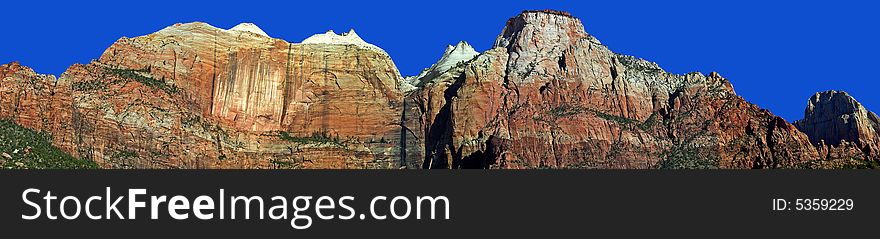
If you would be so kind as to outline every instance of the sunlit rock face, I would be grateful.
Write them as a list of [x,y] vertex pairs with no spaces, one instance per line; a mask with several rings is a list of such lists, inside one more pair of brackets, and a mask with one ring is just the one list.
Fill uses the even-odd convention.
[[680,75],[667,73],[651,62],[614,53],[585,31],[581,21],[564,12],[552,11],[526,11],[508,21],[492,49],[440,75],[417,80],[425,84],[407,98],[423,107],[409,114],[419,115],[421,122],[407,122],[411,125],[423,125],[425,168],[761,168],[796,167],[806,161],[818,158],[817,150],[811,146],[807,137],[793,126],[780,118],[747,102],[735,94],[730,82],[716,73],[706,75],[695,73]]
[[[99,61],[112,67],[130,69],[148,69],[151,74],[192,93],[192,99],[202,113],[213,116],[238,129],[250,131],[268,131],[289,130],[337,133],[355,136],[375,135],[377,128],[370,126],[389,122],[376,123],[397,114],[396,106],[400,104],[401,94],[397,88],[401,78],[390,58],[382,51],[351,44],[335,44],[325,43],[295,44],[246,31],[229,31],[215,28],[203,23],[191,23],[169,27],[151,35],[129,39],[123,38],[108,49]],[[358,126],[359,121],[368,121]]]
[[810,99],[805,118],[793,125],[736,95],[730,82],[718,73],[671,74],[652,62],[613,52],[585,30],[582,21],[562,11],[526,11],[508,20],[492,48],[480,53],[464,42],[448,46],[436,63],[404,81],[387,52],[363,40],[354,30],[341,34],[329,31],[295,43],[273,38],[254,24],[243,23],[227,30],[200,23],[176,24],[149,35],[119,39],[94,62],[73,65],[59,77],[41,75],[17,63],[0,65],[0,117],[52,135],[53,144],[75,156],[90,159],[107,168],[788,168],[844,168],[877,166],[878,118],[843,92],[823,92]]
[[[402,97],[399,87],[402,78],[388,55],[379,48],[337,42],[294,44],[270,37],[253,24],[243,24],[229,30],[220,29],[204,23],[176,24],[146,36],[119,39],[97,60],[85,65],[74,65],[57,81],[41,76],[35,89],[50,89],[19,97],[32,98],[65,105],[54,108],[68,127],[49,126],[64,148],[79,156],[93,159],[106,167],[165,168],[274,168],[397,168],[401,166],[398,146]],[[34,125],[44,111],[17,115],[23,124]],[[53,90],[61,93],[56,96],[48,93]]]
[[11,120],[20,125],[42,132],[56,132],[53,143],[69,151],[74,149],[73,144],[75,139],[71,122],[72,94],[70,90],[70,82],[51,75],[38,74],[28,67],[20,65],[17,61],[9,64],[0,65],[0,119],[6,119]]

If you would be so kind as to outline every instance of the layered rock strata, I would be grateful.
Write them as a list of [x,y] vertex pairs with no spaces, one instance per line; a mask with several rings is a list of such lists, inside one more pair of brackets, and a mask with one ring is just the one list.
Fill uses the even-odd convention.
[[356,32],[317,34],[297,44],[271,37],[254,24],[244,23],[227,30],[200,23],[177,24],[145,36],[118,39],[99,59],[87,64],[75,64],[59,77],[36,74],[33,70],[15,63],[0,66],[0,117],[30,128],[52,134],[52,143],[74,156],[89,159],[106,168],[804,168],[871,167],[878,157],[878,118],[845,93],[832,91],[818,94],[811,99],[804,119],[793,125],[736,95],[731,83],[718,73],[673,74],[646,60],[615,53],[585,30],[582,21],[562,11],[526,11],[508,20],[491,49],[480,53],[464,41],[447,48],[440,60],[417,76],[403,78],[386,51],[363,40]]
[[[59,145],[77,156],[92,159],[106,167],[165,168],[270,168],[274,167],[341,168],[396,168],[400,166],[397,146],[402,96],[399,88],[402,78],[388,55],[380,49],[345,43],[327,42],[296,44],[269,37],[253,25],[243,24],[229,30],[220,29],[204,23],[175,24],[147,36],[118,39],[98,60],[85,65],[78,64],[71,67],[56,81],[43,76],[25,77],[14,81],[28,83],[27,79],[38,79],[36,86],[17,87],[10,91],[23,93],[14,97],[3,97],[3,101],[27,102],[31,104],[51,103],[52,117],[47,124]],[[28,126],[43,118],[44,109],[15,113],[23,104],[3,102],[16,108],[5,113],[22,119],[16,121]]]
[[408,112],[422,120],[408,124],[424,126],[425,168],[766,168],[795,167],[818,156],[817,150],[811,146],[807,136],[781,118],[744,100],[736,95],[729,81],[716,73],[705,75],[698,73],[679,75],[665,72],[655,64],[641,59],[614,53],[585,31],[580,20],[565,13],[554,11],[527,11],[510,19],[492,49],[435,77],[420,79],[425,85],[410,95],[411,101],[421,106],[418,112]]

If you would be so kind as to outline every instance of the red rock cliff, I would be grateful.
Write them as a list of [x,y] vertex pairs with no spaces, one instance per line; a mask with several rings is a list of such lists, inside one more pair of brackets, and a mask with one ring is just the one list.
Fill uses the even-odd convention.
[[[117,40],[98,60],[86,65],[74,65],[57,81],[26,75],[10,81],[31,86],[7,90],[13,97],[3,97],[4,104],[13,106],[7,114],[16,116],[23,125],[45,127],[56,135],[62,147],[79,156],[92,159],[106,167],[185,167],[259,168],[280,167],[341,168],[396,168],[400,166],[396,143],[400,135],[399,123],[402,95],[399,89],[401,78],[389,56],[381,49],[334,42],[321,42],[310,44],[294,44],[268,37],[264,33],[237,29],[223,30],[203,23],[175,24],[151,35]],[[46,119],[46,111],[64,111],[57,117],[72,127],[43,126],[31,121]],[[14,112],[25,105],[6,101],[24,102],[29,105],[44,102],[61,105],[50,110],[34,109],[21,113]],[[340,37],[357,37],[344,34]]]
[[696,73],[677,75],[665,72],[654,63],[614,53],[585,31],[580,19],[554,11],[527,11],[509,20],[496,41],[494,48],[436,77],[416,80],[424,86],[410,95],[411,100],[420,103],[424,107],[410,114],[419,115],[423,122],[409,124],[424,125],[424,166],[430,168],[686,168],[761,168],[792,167],[819,157],[816,149],[811,146],[807,137],[786,121],[736,96],[729,81],[715,73],[707,75]]
[[119,39],[95,62],[73,65],[60,77],[41,75],[15,63],[0,66],[0,118],[10,118],[20,125],[52,133],[55,145],[76,156],[91,159],[108,168],[605,168],[771,168],[812,167],[817,168],[862,167],[877,156],[877,117],[848,97],[818,95],[812,99],[805,119],[797,127],[736,95],[730,82],[717,73],[671,74],[650,61],[614,53],[585,30],[581,20],[560,11],[526,11],[508,20],[492,49],[479,54],[464,42],[448,48],[441,60],[417,77],[403,79],[388,54],[351,32],[318,34],[298,44],[272,38],[251,23],[224,30],[202,23],[177,24],[145,36]]

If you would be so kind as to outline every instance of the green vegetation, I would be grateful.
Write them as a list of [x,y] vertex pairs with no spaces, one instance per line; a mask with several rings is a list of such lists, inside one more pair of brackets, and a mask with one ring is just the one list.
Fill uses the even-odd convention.
[[130,163],[132,160],[137,159],[139,155],[134,151],[126,149],[122,149],[120,150],[116,150],[109,154],[110,158],[109,160],[114,167],[118,167],[127,168],[131,166]]
[[577,106],[573,106],[565,104],[555,108],[551,109],[548,113],[553,116],[558,118],[561,117],[565,117],[579,114],[584,112],[583,108]]
[[[610,114],[596,110],[583,108],[583,107],[566,104],[550,109],[546,114],[556,119],[576,115],[586,112],[591,112],[598,117],[606,120],[615,122],[622,126],[635,126],[641,129],[646,130],[654,126],[657,122],[656,114],[652,114],[645,122],[639,122],[638,120],[620,116]],[[542,117],[533,117],[533,119],[542,120]]]
[[89,80],[91,81],[87,81],[73,82],[71,86],[74,91],[93,91],[104,88],[104,84],[102,81],[96,80]]
[[390,141],[389,141],[383,137],[382,137],[378,140],[377,140],[374,138],[370,138],[369,142],[367,143],[380,143],[384,144],[386,143],[390,143]]
[[156,151],[152,150],[150,152],[150,156],[153,158],[167,158],[169,155],[166,153],[160,151]]
[[344,147],[343,143],[339,139],[338,137],[330,137],[327,132],[314,132],[311,136],[303,137],[292,136],[287,132],[281,131],[278,136],[283,140],[297,143],[306,144],[326,144],[339,146]]
[[645,121],[638,125],[638,128],[642,130],[643,131],[648,131],[658,124],[658,123],[662,123],[658,120],[658,115],[655,111]]
[[[631,130],[639,129],[646,132],[651,131],[654,127],[664,123],[657,112],[652,113],[644,122],[634,119],[611,114],[610,114],[593,109],[586,109],[580,106],[565,104],[551,109],[544,115],[537,115],[532,117],[533,120],[551,123],[555,122],[558,119],[581,114],[586,112],[590,112],[599,118],[617,123],[620,127]],[[545,115],[550,117],[545,117]]]
[[2,168],[29,169],[86,169],[99,168],[95,162],[84,159],[78,159],[66,153],[52,145],[52,136],[44,132],[39,132],[20,126],[9,120],[0,120],[0,158],[0,164]]
[[719,161],[702,157],[700,157],[694,150],[674,150],[668,154],[666,159],[659,162],[656,168],[663,169],[719,169]]
[[130,79],[141,83],[147,86],[158,89],[162,90],[169,94],[174,94],[180,91],[176,86],[167,84],[164,80],[165,79],[159,80],[145,75],[149,73],[149,69],[133,70],[135,69],[119,69],[115,68],[105,67],[105,70],[111,74],[117,76],[121,78]]
[[270,162],[275,169],[287,169],[300,168],[300,164],[294,162],[290,162],[285,160],[276,159],[272,159]]
[[593,111],[596,116],[603,119],[610,121],[613,121],[621,125],[628,125],[638,123],[638,121],[637,120],[619,116],[615,115],[613,115],[598,111]]
[[96,79],[77,82],[73,82],[71,86],[74,91],[94,91],[104,89],[109,84],[126,83],[124,82],[135,81],[152,88],[162,90],[169,94],[174,94],[179,92],[179,88],[173,85],[167,84],[164,79],[156,79],[150,76],[150,68],[138,69],[124,69],[108,67],[105,66],[103,71],[109,75],[118,77],[119,79],[112,80],[104,79]]
[[212,127],[212,125],[206,121],[202,119],[199,115],[196,114],[184,113],[183,118],[182,116],[181,122],[182,126],[186,127],[187,128],[195,128],[200,129],[206,131],[210,131]]
[[798,166],[798,168],[817,169],[880,169],[880,162],[872,160],[867,160],[860,158],[849,157],[851,158],[828,160],[824,160],[812,161],[804,163]]
[[135,158],[139,155],[136,152],[128,150],[120,150],[115,152],[111,155],[112,160],[113,159],[126,159]]

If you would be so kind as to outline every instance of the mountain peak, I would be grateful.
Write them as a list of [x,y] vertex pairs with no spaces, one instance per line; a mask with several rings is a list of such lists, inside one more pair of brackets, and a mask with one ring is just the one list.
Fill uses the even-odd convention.
[[368,43],[361,38],[354,30],[355,29],[351,29],[346,33],[340,34],[336,34],[333,30],[329,30],[325,33],[312,35],[301,42],[303,44],[322,44],[345,45],[355,45],[361,47],[370,49],[377,50],[384,53],[384,50],[372,44]]
[[459,41],[455,46],[454,48],[457,49],[464,49],[466,48],[472,50],[470,51],[474,51],[473,47],[468,43],[465,41]]
[[[402,78],[392,59],[377,47],[364,41],[354,30],[321,32],[297,44],[270,38],[257,26],[246,22],[227,30],[199,22],[177,24],[145,36],[118,39],[96,62],[72,65],[60,78],[36,75],[14,62],[0,69],[0,118],[14,118],[16,123],[52,134],[55,143],[68,153],[96,160],[102,167],[321,168],[546,168],[742,168],[825,167],[823,161],[838,159],[848,160],[864,152],[870,160],[878,159],[880,119],[845,92],[830,91],[818,93],[809,101],[804,119],[795,123],[805,134],[784,120],[734,94],[730,82],[717,73],[681,75],[665,72],[656,63],[612,52],[587,33],[579,19],[558,10],[525,11],[509,20],[493,48],[481,54],[465,41],[435,46],[441,58],[418,76]],[[238,135],[234,143],[217,135]],[[332,140],[307,140],[316,134]],[[126,156],[121,162],[115,153],[124,151]]]
[[152,35],[156,34],[161,35],[191,35],[195,33],[204,34],[213,34],[217,32],[228,34],[238,34],[246,31],[250,35],[271,38],[269,35],[253,23],[241,23],[229,29],[223,29],[204,22],[197,22],[180,23],[176,23],[151,34]]
[[460,41],[455,46],[451,45],[448,45],[443,55],[438,61],[430,67],[422,71],[416,78],[419,82],[423,78],[432,78],[432,77],[443,73],[461,62],[464,62],[472,59],[479,54],[472,46],[465,41]]
[[557,10],[549,9],[545,9],[543,10],[526,10],[521,13],[522,14],[530,13],[547,14],[557,15],[562,16],[574,18],[576,19],[576,17],[573,17],[569,12]]
[[865,108],[853,97],[844,91],[829,90],[822,92],[818,92],[813,95],[808,102],[807,108],[805,110],[805,118],[815,117],[817,114],[828,113],[824,107],[833,106],[830,110],[834,110],[837,115],[850,114],[858,114],[858,111],[865,110]]
[[880,127],[880,120],[876,114],[868,110],[852,96],[846,92],[842,91],[829,90],[824,92],[818,92],[809,99],[805,112],[804,119],[793,122],[795,126],[808,135],[812,143],[817,144],[823,142],[828,145],[838,145],[843,141],[856,143],[862,145],[863,147],[880,144],[880,136],[877,131]]
[[353,28],[348,31],[348,32],[343,34],[343,35],[350,36],[358,37],[359,39],[359,37]]
[[581,39],[586,38],[596,43],[599,43],[597,39],[588,34],[585,30],[581,20],[564,11],[552,10],[527,10],[509,19],[501,34],[497,38],[494,47],[505,47],[509,48],[513,46],[521,45],[537,38],[546,39],[553,39],[545,42],[544,44],[555,45],[570,45]]
[[267,34],[260,28],[256,25],[252,23],[241,23],[230,29],[229,30],[229,31],[233,31],[248,32],[253,33],[264,36],[269,37],[269,35]]

